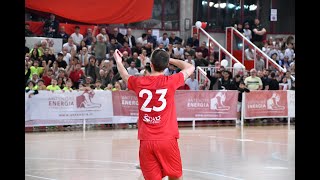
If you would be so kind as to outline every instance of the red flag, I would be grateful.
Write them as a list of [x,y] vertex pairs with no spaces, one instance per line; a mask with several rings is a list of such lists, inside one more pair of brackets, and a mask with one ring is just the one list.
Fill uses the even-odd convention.
[[25,3],[26,8],[44,12],[52,13],[58,16],[64,17],[64,18],[80,22],[92,24],[124,24],[146,20],[151,19],[154,0],[123,0],[119,1],[113,0],[93,0],[95,1],[82,0],[26,0]]

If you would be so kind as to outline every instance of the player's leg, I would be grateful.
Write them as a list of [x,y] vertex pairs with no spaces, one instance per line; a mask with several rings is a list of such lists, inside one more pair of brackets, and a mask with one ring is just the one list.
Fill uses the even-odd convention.
[[[141,169],[139,162],[135,167],[138,169]],[[139,119],[137,119],[137,122],[136,125],[138,129],[138,123]]]
[[237,117],[236,124],[240,124],[241,120],[241,106],[242,102],[237,102]]
[[157,147],[155,144],[154,152],[155,150],[155,154],[163,169],[163,177],[168,176],[170,180],[182,180],[182,164],[181,160],[180,151],[178,145],[177,139],[172,139],[174,140],[169,140],[157,141]]
[[155,155],[153,151],[154,147],[152,141],[140,141],[139,157],[141,170],[145,179],[146,180],[162,180],[163,175],[162,170],[162,168]]

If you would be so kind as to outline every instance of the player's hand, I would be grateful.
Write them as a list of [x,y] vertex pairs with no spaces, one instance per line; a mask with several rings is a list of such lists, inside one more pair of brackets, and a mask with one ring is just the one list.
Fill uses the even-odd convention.
[[116,49],[113,55],[116,62],[117,63],[122,63],[122,56],[123,56],[121,52],[117,49]]

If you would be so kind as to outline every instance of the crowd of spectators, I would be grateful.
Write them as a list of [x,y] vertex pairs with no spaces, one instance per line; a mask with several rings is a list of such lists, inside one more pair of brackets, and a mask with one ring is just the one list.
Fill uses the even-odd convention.
[[[53,14],[44,24],[43,33],[44,37],[55,37],[64,39],[61,51],[55,55],[51,41],[43,40],[38,43],[34,44],[33,48],[25,47],[25,75],[26,91],[35,90],[63,90],[67,91],[92,89],[99,90],[109,90],[114,91],[127,89],[127,85],[122,81],[117,69],[113,56],[115,49],[119,49],[123,54],[123,63],[130,75],[140,76],[146,74],[146,69],[150,69],[150,56],[155,49],[163,49],[169,53],[171,58],[179,59],[188,62],[196,67],[209,67],[215,71],[208,71],[207,76],[211,84],[207,86],[209,90],[218,90],[222,89],[231,90],[235,90],[239,88],[240,83],[244,83],[249,90],[269,90],[290,89],[294,90],[295,84],[291,77],[295,71],[295,60],[293,39],[290,35],[287,39],[281,38],[264,40],[257,36],[263,36],[266,32],[265,28],[260,24],[259,20],[255,21],[251,28],[249,23],[239,24],[235,26],[247,38],[256,44],[264,52],[281,66],[286,69],[286,72],[280,72],[271,67],[266,70],[264,60],[258,55],[256,59],[256,68],[249,71],[242,71],[236,74],[221,65],[215,52],[210,54],[206,42],[199,42],[198,35],[195,34],[185,40],[177,36],[174,32],[164,33],[158,38],[152,35],[152,30],[148,30],[139,37],[135,37],[129,27],[126,34],[121,34],[118,28],[114,28],[110,29],[106,26],[96,26],[92,29],[88,28],[85,34],[80,34],[80,26],[75,26],[74,33],[67,34],[63,26],[59,26]],[[186,89],[197,90],[206,89],[206,84],[199,84],[194,73],[180,89]],[[180,71],[177,67],[169,64],[167,68],[164,72],[165,75],[171,75]],[[25,24],[25,36],[32,36],[35,34],[30,31],[30,26]],[[246,59],[252,58],[252,50],[249,46],[245,53]]]

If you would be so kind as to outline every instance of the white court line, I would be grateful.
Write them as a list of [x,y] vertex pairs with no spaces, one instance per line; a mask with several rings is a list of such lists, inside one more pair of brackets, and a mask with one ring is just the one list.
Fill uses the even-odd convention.
[[273,166],[269,167],[264,167],[268,169],[281,170],[285,170],[289,168],[285,167],[282,167]]
[[[39,142],[43,143],[57,141],[59,142],[64,141],[78,141],[95,140],[105,140],[105,138],[90,138],[86,139],[69,139],[63,140],[59,139],[55,140],[39,141],[27,141],[24,143],[32,143]],[[220,139],[235,140],[239,141],[239,139],[232,138],[220,137],[215,136],[199,135],[184,135],[181,137],[189,137],[187,136],[194,137],[207,137]],[[264,141],[260,141],[250,140],[246,142],[260,143],[271,144],[287,146],[289,144],[283,143],[274,142]],[[180,138],[180,140],[186,140],[181,138]]]
[[55,139],[43,141],[44,140],[38,140],[40,141],[34,140],[29,140],[31,141],[25,140],[25,143],[33,143],[42,142],[40,143],[50,142],[59,141],[57,142],[66,141],[77,141],[92,140],[105,140],[105,138],[84,138],[86,139],[80,138],[82,139],[78,138],[80,139]]
[[[257,141],[248,139],[244,139],[245,141],[255,143],[261,143],[270,144],[281,145],[286,146],[289,144],[283,143],[274,142],[266,141]],[[207,137],[220,139],[235,140],[239,141],[239,139],[231,138],[222,137],[212,136],[207,136]],[[205,137],[204,135],[203,137]]]
[[273,152],[275,153],[271,153],[273,154],[271,155],[273,159],[284,161],[288,162],[287,161],[289,160],[283,159],[281,158],[276,155],[280,153],[276,152]]
[[213,175],[223,177],[231,179],[240,180],[244,180],[242,179],[230,176],[228,176],[220,174],[213,173],[200,171],[193,170],[187,169],[183,169],[183,171],[187,171],[194,172],[198,173],[205,174]]
[[138,169],[133,170],[125,169],[118,169],[102,168],[53,168],[49,169],[29,169],[25,171],[48,171],[63,170],[108,170],[123,171],[129,171],[136,172],[137,170]]
[[69,159],[53,158],[31,158],[33,157],[29,158],[27,157],[24,159],[35,160],[51,160],[66,161],[78,161],[93,162],[108,163],[126,164],[136,165],[137,163],[124,162],[112,161],[95,160],[83,159]]
[[[136,165],[137,163],[122,162],[110,161],[93,160],[79,159],[67,159],[51,158],[26,158],[24,159],[41,160],[50,160],[73,161],[83,161],[96,162],[111,163],[128,164],[132,165]],[[188,169],[183,169],[183,171],[186,171],[198,173],[212,175],[223,177],[231,179],[240,180],[244,180],[239,178],[238,178],[215,173],[207,172],[200,171]],[[32,171],[32,169],[30,169],[26,171]],[[137,171],[135,170],[129,170],[132,171]],[[85,168],[88,169],[90,168]],[[98,169],[97,167],[96,169]]]
[[25,174],[25,176],[36,178],[41,179],[52,180],[56,180],[58,179],[47,178],[38,176],[28,175],[30,174]]

